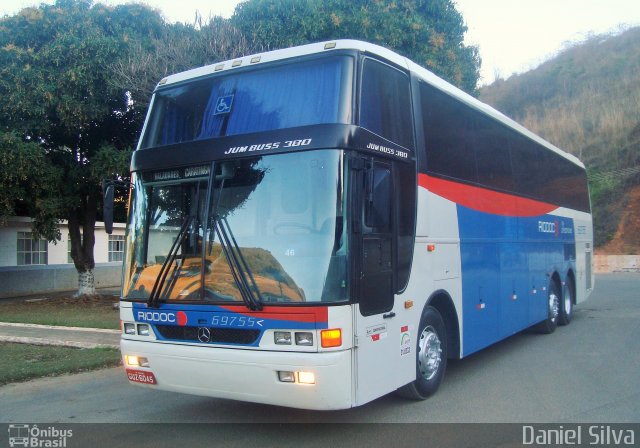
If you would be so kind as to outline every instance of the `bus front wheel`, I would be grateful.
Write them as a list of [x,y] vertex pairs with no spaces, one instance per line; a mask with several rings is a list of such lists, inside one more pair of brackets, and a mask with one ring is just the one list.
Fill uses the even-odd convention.
[[426,306],[422,314],[416,344],[416,380],[398,389],[398,393],[403,397],[416,400],[424,400],[436,392],[444,376],[447,362],[447,341],[445,324],[439,312],[434,307]]

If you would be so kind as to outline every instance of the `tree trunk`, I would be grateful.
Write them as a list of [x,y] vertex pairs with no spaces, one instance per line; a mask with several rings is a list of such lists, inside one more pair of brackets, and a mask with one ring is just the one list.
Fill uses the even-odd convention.
[[78,290],[74,297],[78,297],[86,295],[96,295],[94,271],[95,266],[94,255],[95,231],[95,225],[97,213],[97,198],[93,195],[87,195],[82,199],[80,207],[72,211],[68,217],[69,233],[71,241],[71,255],[78,274]]
[[89,296],[96,295],[95,282],[94,274],[93,270],[88,270],[84,272],[79,272],[78,290],[74,297]]

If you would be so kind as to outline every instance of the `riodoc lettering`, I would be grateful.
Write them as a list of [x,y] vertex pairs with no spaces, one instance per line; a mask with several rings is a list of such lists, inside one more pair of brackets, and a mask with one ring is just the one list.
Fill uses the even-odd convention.
[[556,232],[556,224],[553,222],[542,221],[538,221],[538,231],[541,233],[551,233],[555,234]]
[[141,311],[137,311],[137,320],[141,321],[154,322],[161,322],[176,323],[176,314],[171,312],[163,312]]

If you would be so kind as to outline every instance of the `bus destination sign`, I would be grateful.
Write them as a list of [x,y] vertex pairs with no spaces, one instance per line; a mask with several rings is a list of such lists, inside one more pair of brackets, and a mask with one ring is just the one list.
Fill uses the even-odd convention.
[[193,178],[208,177],[210,170],[210,165],[202,165],[204,166],[188,167],[181,169],[176,169],[154,172],[149,175],[150,179],[146,179],[155,182],[165,181],[187,179]]

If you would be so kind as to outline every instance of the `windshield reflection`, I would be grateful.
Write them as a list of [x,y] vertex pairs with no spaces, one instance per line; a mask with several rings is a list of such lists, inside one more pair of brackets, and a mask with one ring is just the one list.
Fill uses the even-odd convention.
[[[250,289],[265,303],[333,302],[347,300],[347,252],[346,221],[344,217],[344,165],[342,152],[326,150],[241,159],[215,164],[213,188],[204,179],[164,183],[145,182],[140,176],[135,176],[135,193],[131,200],[124,296],[131,299],[147,299],[186,216],[190,219],[188,230],[180,239],[177,253],[166,270],[166,278],[160,286],[158,299],[218,302],[243,302],[242,276],[246,277]],[[247,269],[234,272],[234,258],[242,260]],[[224,226],[229,235],[226,242],[217,226]]]

